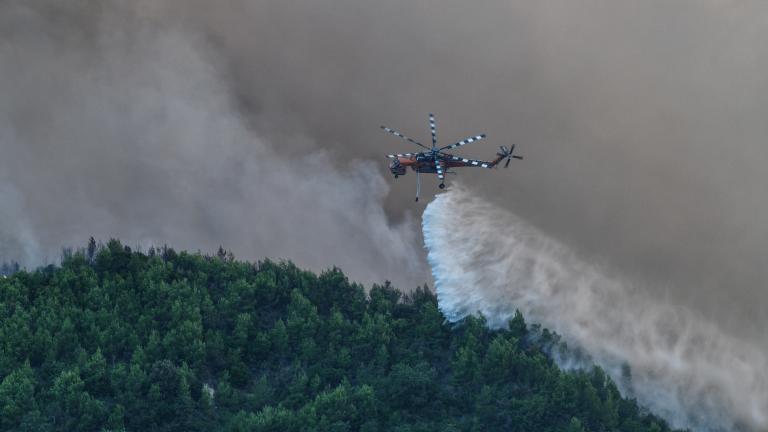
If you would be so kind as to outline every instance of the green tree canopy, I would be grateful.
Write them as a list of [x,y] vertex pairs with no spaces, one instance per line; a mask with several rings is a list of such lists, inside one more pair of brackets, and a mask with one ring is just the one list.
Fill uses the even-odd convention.
[[366,291],[335,268],[316,275],[285,261],[240,262],[223,249],[213,257],[161,247],[142,254],[112,240],[103,246],[91,240],[85,250],[68,252],[62,264],[31,271],[14,271],[0,282],[0,430],[5,431],[310,431],[616,431],[669,431],[668,425],[620,395],[615,385],[601,369],[562,372],[544,353],[560,343],[557,335],[542,329],[531,330],[517,311],[505,330],[489,330],[483,317],[471,317],[451,325],[440,312],[435,295],[425,286],[403,293],[387,281]]

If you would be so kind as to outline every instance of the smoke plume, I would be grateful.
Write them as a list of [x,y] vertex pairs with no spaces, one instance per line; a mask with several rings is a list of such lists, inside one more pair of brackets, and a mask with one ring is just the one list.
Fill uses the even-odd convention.
[[[768,125],[768,47],[765,43],[768,2],[699,0],[626,2],[617,1],[435,0],[223,0],[214,6],[204,0],[7,0],[0,2],[0,178],[3,185],[1,231],[5,259],[36,255],[34,262],[56,259],[60,246],[82,244],[90,234],[102,239],[118,235],[131,244],[147,239],[205,251],[223,245],[245,259],[279,255],[317,269],[335,263],[361,280],[392,278],[406,289],[424,281],[429,271],[408,269],[421,256],[419,233],[412,221],[428,200],[413,204],[413,175],[383,183],[384,154],[415,150],[411,145],[379,131],[379,123],[394,127],[416,139],[429,139],[426,112],[436,113],[439,143],[449,144],[472,134],[487,133],[489,140],[458,149],[458,154],[474,158],[492,158],[497,146],[515,143],[527,160],[500,176],[464,170],[458,175],[502,207],[515,202],[515,212],[573,249],[643,281],[653,296],[667,296],[711,317],[728,330],[767,346],[768,289],[768,197],[765,193]],[[424,175],[423,197],[435,190],[436,179]],[[377,216],[362,222],[367,204]],[[257,156],[262,145],[276,158]],[[259,196],[260,203],[244,203],[249,196]]]
[[[30,267],[56,261],[62,248],[85,244],[90,235],[103,240],[116,236],[129,245],[169,244],[175,247],[212,252],[221,245],[243,258],[287,258],[316,271],[337,265],[362,282],[393,280],[410,288],[427,280],[417,243],[418,227],[408,216],[397,224],[390,223],[381,204],[390,189],[375,163],[363,160],[334,161],[334,154],[315,145],[310,137],[301,134],[269,140],[249,125],[239,107],[218,53],[202,33],[168,20],[159,20],[145,8],[118,2],[76,2],[58,7],[39,2],[14,2],[0,6],[0,188],[0,260],[16,260]],[[303,146],[307,150],[290,156],[278,153],[274,147]]]
[[[768,426],[768,353],[726,334],[709,320],[689,309],[658,298],[652,298],[629,282],[581,259],[565,246],[516,216],[487,202],[460,186],[455,186],[428,205],[423,218],[423,232],[441,309],[452,322],[470,314],[482,313],[493,327],[504,327],[517,308],[531,321],[538,322],[562,335],[567,342],[583,349],[612,376],[625,394],[637,398],[640,403],[678,427],[689,427],[700,431],[765,430]],[[631,380],[622,374],[623,365],[630,365]],[[572,366],[567,358],[558,358],[562,366]]]

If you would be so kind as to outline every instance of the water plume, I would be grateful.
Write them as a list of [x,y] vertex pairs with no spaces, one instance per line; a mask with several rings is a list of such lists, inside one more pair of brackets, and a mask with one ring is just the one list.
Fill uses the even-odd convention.
[[[567,247],[513,214],[486,202],[461,186],[454,185],[447,193],[440,195],[428,205],[423,217],[423,231],[440,307],[449,320],[456,321],[470,314],[483,313],[491,327],[503,327],[517,308],[530,320],[556,331],[571,345],[580,347],[616,381],[625,395],[636,397],[639,403],[669,421],[671,425],[701,431],[738,430],[766,430],[768,426],[768,363],[766,353],[754,345],[726,334],[709,319],[689,309],[648,295],[640,286],[613,275],[579,257]],[[568,358],[556,358],[563,367],[573,367]],[[631,379],[621,374],[625,364],[631,369]]]

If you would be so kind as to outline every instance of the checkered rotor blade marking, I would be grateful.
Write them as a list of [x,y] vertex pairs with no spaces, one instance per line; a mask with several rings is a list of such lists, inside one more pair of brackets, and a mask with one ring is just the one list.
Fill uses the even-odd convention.
[[444,180],[443,164],[442,160],[439,159],[437,155],[435,155],[435,162],[436,170],[438,177],[441,181]]
[[443,147],[439,149],[440,151],[447,150],[463,146],[464,145],[484,139],[486,136],[485,134],[481,134],[479,135],[470,137],[458,142],[448,146]]
[[415,155],[414,153],[403,153],[405,154],[400,154],[388,155],[385,157],[392,159],[403,157],[407,157]]
[[429,113],[429,123],[431,131],[432,141],[432,143],[433,149],[436,145],[437,140],[436,133],[436,125],[434,115],[431,113]]
[[490,162],[480,160],[476,160],[458,157],[456,156],[452,156],[452,160],[456,161],[460,161],[467,166],[475,166],[485,168],[493,168],[494,165]]
[[386,127],[382,125],[383,126],[380,126],[384,131],[394,135],[400,138],[422,147],[426,149],[431,150],[431,149],[416,141],[408,137],[393,129]]

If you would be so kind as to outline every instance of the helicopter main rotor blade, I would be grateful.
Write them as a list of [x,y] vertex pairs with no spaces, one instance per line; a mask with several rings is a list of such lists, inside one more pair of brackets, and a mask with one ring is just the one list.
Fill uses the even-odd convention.
[[442,160],[440,160],[437,154],[434,157],[437,175],[441,182],[445,179],[443,168],[443,164]]
[[439,149],[440,151],[447,150],[463,146],[464,145],[484,139],[487,136],[484,134],[480,134],[480,135],[469,137],[463,140],[448,146],[443,147]]
[[469,159],[456,156],[451,156],[451,160],[463,162],[467,166],[475,166],[485,168],[494,168],[492,163],[480,160]]
[[388,155],[385,157],[392,159],[393,159],[401,157],[407,157],[415,155],[417,153],[401,153],[403,154],[398,154]]
[[430,148],[408,137],[393,129],[386,127],[382,125],[381,128],[382,129],[386,132],[394,135],[400,138],[410,142],[424,148],[428,150],[432,150]]
[[432,143],[433,150],[436,146],[437,141],[436,130],[436,124],[434,116],[432,113],[429,113],[429,123],[431,131]]

